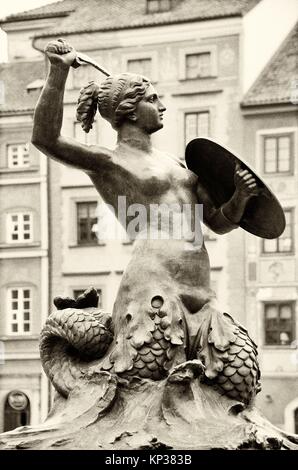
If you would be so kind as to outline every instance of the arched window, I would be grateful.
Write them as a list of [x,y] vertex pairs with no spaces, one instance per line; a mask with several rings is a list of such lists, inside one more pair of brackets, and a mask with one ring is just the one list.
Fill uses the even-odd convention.
[[26,394],[18,390],[14,390],[8,394],[5,402],[4,415],[4,432],[12,430],[18,427],[28,425],[30,422],[30,402]]

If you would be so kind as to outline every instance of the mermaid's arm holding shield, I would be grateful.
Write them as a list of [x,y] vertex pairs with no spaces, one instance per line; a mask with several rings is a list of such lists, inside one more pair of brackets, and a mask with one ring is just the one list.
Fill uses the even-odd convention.
[[199,203],[203,204],[203,215],[204,223],[216,233],[221,234],[227,233],[238,227],[245,210],[246,205],[250,198],[258,195],[259,190],[255,179],[248,170],[242,170],[240,165],[236,165],[234,176],[235,190],[231,198],[225,203],[218,208],[215,207],[206,189],[199,182],[197,186],[197,192]]

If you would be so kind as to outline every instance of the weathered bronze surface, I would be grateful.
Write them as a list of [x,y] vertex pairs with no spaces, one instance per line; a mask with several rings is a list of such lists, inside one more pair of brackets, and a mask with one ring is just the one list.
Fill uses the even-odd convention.
[[198,138],[191,141],[186,148],[186,156],[185,158],[188,168],[197,174],[201,183],[208,191],[215,206],[219,207],[226,201],[231,198],[235,190],[234,178],[235,168],[237,163],[244,169],[248,170],[256,180],[261,191],[259,195],[252,198],[248,201],[243,215],[238,225],[252,234],[260,237],[270,239],[279,237],[283,232],[285,228],[285,218],[283,210],[279,202],[265,182],[255,172],[248,163],[241,159],[225,148],[210,139],[202,138]]
[[[97,146],[86,146],[60,135],[63,111],[63,94],[68,71],[76,57],[76,52],[63,40],[48,44],[46,53],[51,63],[50,71],[35,112],[33,142],[42,152],[64,164],[69,164],[86,172],[104,201],[117,211],[118,196],[126,196],[128,205],[139,204],[148,211],[156,204],[160,215],[155,222],[147,218],[140,224],[131,260],[122,278],[112,315],[98,310],[96,290],[90,288],[79,299],[55,298],[57,310],[50,315],[41,333],[40,349],[42,364],[56,391],[55,403],[45,423],[38,427],[24,427],[0,436],[1,448],[64,449],[138,449],[161,448],[192,449],[297,448],[298,438],[274,428],[254,407],[254,398],[260,387],[257,348],[245,329],[218,306],[215,294],[210,287],[210,268],[208,255],[204,243],[199,243],[195,236],[172,237],[173,223],[165,229],[160,222],[166,207],[175,203],[177,211],[184,204],[190,204],[189,230],[194,227],[196,203],[204,204],[204,222],[219,234],[238,228],[249,201],[260,194],[257,183],[249,171],[236,166],[233,174],[234,190],[220,206],[215,205],[208,188],[203,186],[196,175],[176,159],[152,147],[150,135],[163,127],[162,116],[166,109],[148,79],[130,73],[107,78],[101,85],[91,83],[81,91],[77,116],[86,132],[90,131],[97,108],[103,118],[107,119],[118,133],[117,147],[112,150]],[[128,212],[123,224],[126,228],[131,218]],[[148,236],[148,226],[156,237]]]

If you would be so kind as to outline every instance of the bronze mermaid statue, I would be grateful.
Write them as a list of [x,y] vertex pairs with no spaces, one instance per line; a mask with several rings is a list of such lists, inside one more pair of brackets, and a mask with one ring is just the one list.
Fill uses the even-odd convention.
[[[35,110],[32,143],[43,153],[59,162],[82,170],[88,175],[104,202],[114,209],[117,215],[119,197],[126,196],[127,207],[142,206],[149,215],[151,207],[157,208],[157,215],[153,223],[150,217],[142,218],[134,242],[132,257],[125,271],[119,288],[112,315],[98,309],[96,291],[92,287],[76,300],[67,298],[56,298],[54,302],[57,308],[48,318],[41,334],[40,350],[43,367],[62,401],[66,403],[76,391],[78,383],[97,374],[97,380],[119,383],[118,399],[113,395],[103,421],[107,434],[114,422],[119,423],[118,412],[130,423],[126,429],[131,429],[133,414],[140,427],[141,415],[148,429],[152,429],[151,421],[162,428],[160,415],[169,427],[174,417],[181,423],[187,421],[190,428],[197,419],[194,414],[207,413],[211,422],[217,412],[227,411],[226,418],[219,418],[210,433],[218,426],[217,447],[224,447],[223,442],[227,420],[231,419],[235,430],[237,412],[253,409],[254,397],[260,389],[260,374],[257,356],[257,348],[245,328],[219,307],[215,294],[210,286],[210,267],[208,254],[203,239],[198,240],[196,221],[198,204],[203,205],[203,222],[219,235],[237,229],[248,202],[259,193],[257,181],[249,171],[237,166],[234,175],[235,190],[229,200],[217,208],[196,174],[191,171],[177,158],[152,147],[151,135],[163,128],[163,115],[166,109],[148,78],[132,73],[124,73],[108,77],[99,85],[92,81],[81,90],[77,110],[77,118],[85,132],[90,132],[96,111],[117,131],[117,144],[113,150],[96,145],[88,146],[61,135],[64,89],[69,70],[76,58],[76,51],[61,38],[48,44],[44,50],[50,62],[49,74]],[[191,209],[186,219],[187,229],[180,238],[173,238],[174,216],[166,228],[160,221],[169,207],[178,213],[186,205]],[[234,440],[230,447],[237,448],[245,441],[248,447],[251,437],[244,438],[240,432],[230,432]],[[192,443],[180,435],[179,441],[184,448],[201,445],[196,437]],[[119,431],[118,444],[138,431]],[[135,407],[147,405],[146,412],[135,415],[132,396],[135,396]],[[127,211],[125,220],[121,219],[125,229],[129,226],[132,214]],[[177,446],[177,424],[171,441]],[[262,446],[269,447],[268,441],[264,437]],[[207,437],[202,445],[211,446]],[[149,412],[154,406],[154,418]],[[129,444],[138,448],[143,448],[138,444]],[[260,417],[262,429],[266,426]],[[172,431],[163,431],[163,437]],[[246,417],[251,426],[253,421]]]

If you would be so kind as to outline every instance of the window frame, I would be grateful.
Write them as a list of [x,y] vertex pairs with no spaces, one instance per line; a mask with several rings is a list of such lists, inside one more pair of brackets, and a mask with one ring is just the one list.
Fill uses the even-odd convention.
[[[11,170],[14,169],[26,169],[30,167],[30,149],[29,142],[23,142],[25,141],[19,142],[20,141],[16,142],[11,142],[7,143],[6,148],[7,164],[7,168]],[[13,165],[12,163],[13,159],[12,150],[13,146],[18,148],[17,157],[17,165]],[[27,153],[26,153],[28,160],[25,164],[24,162],[24,153],[25,152],[21,153],[21,148],[27,147]]]
[[265,246],[266,240],[264,239],[261,240],[261,255],[270,257],[273,256],[293,256],[295,253],[295,208],[293,207],[286,207],[288,208],[283,208],[284,212],[288,212],[290,215],[290,222],[291,244],[291,250],[289,251],[280,251],[279,248],[279,241],[282,237],[282,235],[274,240],[276,241],[277,246],[277,250],[275,251],[265,251]]
[[[152,14],[166,12],[171,11],[174,3],[173,0],[166,0],[168,3],[169,7],[165,8],[161,8],[162,5],[165,0],[146,0],[146,13],[148,14]],[[157,9],[151,10],[150,9],[149,5],[152,4],[153,1],[158,4],[158,5]]]
[[151,75],[145,78],[149,78],[151,83],[156,83],[158,80],[158,55],[157,51],[149,50],[144,50],[141,52],[136,52],[123,54],[121,60],[121,65],[123,70],[128,70],[128,63],[129,61],[138,60],[143,60],[150,59],[151,61]]
[[[296,320],[295,316],[296,310],[296,300],[281,300],[279,301],[264,301],[263,304],[263,346],[268,349],[275,348],[290,349],[292,344],[296,339]],[[280,319],[280,310],[282,306],[286,305],[291,307],[291,330],[292,336],[291,341],[287,344],[282,344],[278,343],[270,344],[266,342],[266,335],[268,330],[266,327],[266,307],[271,305],[278,306],[278,319]],[[279,334],[282,332],[278,329]]]
[[[7,334],[10,336],[27,336],[32,335],[32,330],[33,300],[33,291],[32,287],[26,286],[12,286],[7,289]],[[13,303],[18,303],[23,302],[23,306],[22,309],[13,309]],[[24,297],[24,291],[29,291],[29,297]],[[25,320],[25,313],[29,312],[29,320]],[[17,291],[18,293],[17,297],[13,298],[13,291]],[[24,327],[25,323],[29,325],[28,331],[25,331]],[[15,324],[18,326],[17,331],[13,331],[13,325]],[[25,309],[24,304],[25,302],[29,302],[29,307]],[[16,318],[13,316],[16,315]]]
[[[263,160],[263,166],[262,170],[264,175],[268,176],[273,175],[288,175],[293,174],[294,154],[294,134],[290,132],[280,133],[268,135],[269,134],[263,135],[262,150]],[[279,147],[278,143],[279,139],[284,137],[290,137],[290,142],[289,169],[284,171],[279,170],[279,162],[280,164],[279,155]],[[276,149],[277,149],[276,158],[276,171],[266,171],[266,156],[265,152],[266,146],[266,140],[274,138],[277,144]]]
[[[206,80],[218,77],[217,50],[217,45],[206,45],[202,46],[184,48],[179,50],[179,80],[184,81],[202,80]],[[187,78],[186,68],[187,56],[194,55],[204,54],[205,53],[210,53],[211,57],[210,58],[210,75],[200,77],[200,76],[192,78]]]
[[[279,178],[287,176],[294,176],[297,171],[295,161],[295,156],[298,152],[298,127],[287,127],[271,128],[261,129],[256,131],[256,163],[257,169],[264,178]],[[270,173],[265,173],[264,170],[265,166],[264,151],[264,138],[269,137],[280,136],[280,137],[291,134],[292,136],[292,156],[290,164],[290,171],[286,172],[278,173],[274,172]]]
[[[189,115],[194,114],[192,115],[208,114],[208,132],[207,136],[206,134],[199,136],[198,135],[195,137],[210,137],[211,133],[211,113],[210,109],[205,108],[203,109],[185,110],[183,113],[183,117],[184,133],[183,138],[184,136],[183,142],[184,140],[184,147],[185,149],[187,145],[190,141],[190,139],[187,143],[186,136],[187,135],[186,128],[186,116]],[[198,125],[198,119],[197,121],[197,127]]]
[[[99,245],[98,239],[97,235],[95,240],[90,239],[89,241],[85,242],[81,242],[79,236],[80,232],[79,211],[79,206],[82,205],[87,205],[96,204],[96,208],[98,205],[98,201],[93,199],[91,200],[79,200],[75,201],[76,217],[76,234],[77,246],[81,247],[88,246],[95,246]],[[89,210],[90,208],[88,206],[88,219],[86,220],[90,220],[90,214]]]
[[149,74],[144,73],[140,74],[148,78],[152,75],[152,58],[150,57],[143,57],[141,58],[131,58],[127,59],[127,70],[129,73],[137,73],[139,72],[132,71],[130,72],[129,67],[130,69],[129,64],[131,62],[136,62],[149,61],[150,65],[150,69]]
[[[33,242],[34,238],[34,219],[32,211],[28,211],[22,210],[24,211],[13,211],[6,214],[6,243],[15,245],[22,244],[29,244]],[[14,235],[13,226],[16,222],[19,227],[17,232],[18,236],[18,240],[13,240],[13,233]],[[25,220],[20,221],[20,217],[24,217],[25,216],[29,216],[29,221],[23,221]],[[30,225],[29,232],[24,230],[25,223]],[[17,217],[18,220],[14,222],[12,221],[12,217]],[[29,238],[24,238],[25,233],[29,233]],[[19,229],[22,225],[22,230]],[[20,239],[20,235],[23,237]]]
[[[212,75],[212,55],[210,51],[205,51],[207,52],[203,52],[191,54],[186,54],[185,58],[185,62],[186,72],[185,70],[186,79],[189,80],[197,79],[208,78]],[[200,73],[194,76],[190,76],[189,73],[190,65],[188,61],[188,59],[194,57],[200,62],[200,60],[203,56],[207,56],[208,60],[206,71]],[[202,63],[200,64],[195,64],[198,65],[196,66],[201,65],[202,68]]]

